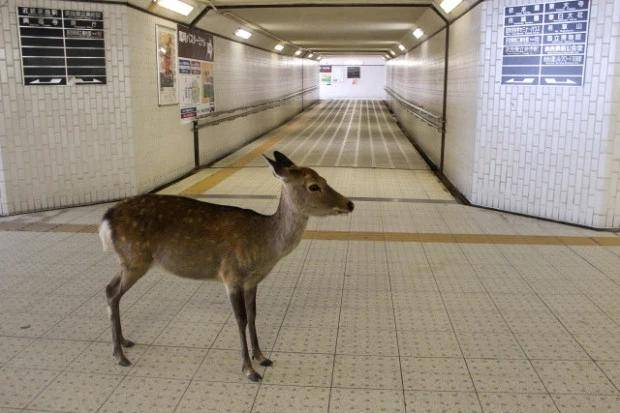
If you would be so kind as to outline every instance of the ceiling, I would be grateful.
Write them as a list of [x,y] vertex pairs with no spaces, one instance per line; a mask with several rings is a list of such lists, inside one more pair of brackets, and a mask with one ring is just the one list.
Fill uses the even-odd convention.
[[[281,53],[290,55],[302,48],[304,57],[314,52],[314,56],[340,54],[386,54],[392,51],[397,55],[402,54],[398,47],[401,43],[406,51],[445,26],[445,21],[456,17],[468,9],[476,0],[464,0],[450,15],[446,15],[439,6],[442,0],[275,0],[262,1],[254,0],[181,0],[194,6],[192,13],[185,17],[158,6],[151,0],[128,0],[131,5],[185,24],[191,24],[208,31],[271,51],[277,43],[285,46]],[[236,38],[233,33],[237,28],[243,28],[252,32],[252,37],[246,41]],[[418,41],[410,34],[416,27],[424,30],[425,36]]]

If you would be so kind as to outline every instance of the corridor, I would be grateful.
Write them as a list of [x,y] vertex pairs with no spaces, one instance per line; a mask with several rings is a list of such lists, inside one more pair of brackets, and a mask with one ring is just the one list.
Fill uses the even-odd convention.
[[3,269],[0,279],[0,411],[107,412],[418,412],[620,412],[620,237],[612,233],[595,231],[463,205],[453,198],[411,144],[380,100],[322,100],[281,126],[196,173],[162,190],[161,194],[180,195],[272,213],[277,206],[280,185],[260,155],[281,151],[298,164],[312,167],[336,189],[356,202],[356,210],[350,215],[311,220],[302,242],[259,286],[257,333],[274,366],[256,368],[264,378],[260,384],[249,383],[240,372],[238,332],[223,286],[217,283],[179,279],[154,268],[122,298],[121,309],[125,335],[138,343],[126,352],[133,365],[127,369],[117,365],[112,356],[104,287],[118,269],[113,255],[102,252],[96,231],[102,215],[111,203],[0,218],[0,259]]

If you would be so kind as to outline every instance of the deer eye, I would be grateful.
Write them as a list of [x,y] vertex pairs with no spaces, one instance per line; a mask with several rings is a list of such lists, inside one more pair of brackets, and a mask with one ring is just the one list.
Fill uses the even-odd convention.
[[314,192],[319,191],[321,190],[319,186],[320,185],[314,184],[313,184],[308,187],[308,190]]

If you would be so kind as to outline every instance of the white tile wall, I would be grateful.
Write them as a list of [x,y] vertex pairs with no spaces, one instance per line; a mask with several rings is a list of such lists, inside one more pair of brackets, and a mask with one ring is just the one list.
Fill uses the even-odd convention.
[[[216,91],[216,110],[227,110],[250,105],[263,101],[278,98],[302,90],[302,75],[304,79],[303,88],[318,84],[318,63],[268,52],[224,39],[215,37],[215,54],[216,64],[214,76]],[[284,122],[301,111],[301,96],[281,106],[210,127],[200,128],[200,163],[206,164],[219,158]],[[306,95],[303,100],[310,101],[316,98],[311,95]]]
[[[612,108],[615,72],[620,66],[612,63],[619,38],[618,27],[620,3],[616,0],[592,0],[585,83],[583,87],[524,87],[500,85],[501,73],[503,18],[504,7],[515,4],[515,0],[497,0],[481,4],[481,25],[483,34],[482,69],[482,93],[477,104],[480,116],[476,141],[472,202],[480,205],[596,227],[620,227],[620,209],[605,208],[616,195],[620,164],[614,150],[620,137],[612,127]],[[518,4],[536,3],[536,0],[520,0]]]
[[[0,191],[2,214],[119,198],[136,192],[132,173],[133,149],[130,138],[131,122],[129,111],[128,76],[129,52],[126,8],[122,6],[55,1],[31,0],[7,0],[0,7],[1,28],[0,33],[0,89],[2,98],[0,104],[0,148],[2,160],[1,176],[4,188]],[[106,21],[105,37],[108,85],[24,87],[22,81],[16,10],[17,5],[29,6],[103,11]]]
[[155,25],[158,24],[176,28],[175,24],[163,19],[132,9],[128,9],[130,56],[130,69],[131,107],[133,130],[132,137],[135,150],[135,178],[138,192],[147,191],[172,180],[186,173],[194,167],[193,136],[191,124],[180,122],[178,105],[158,106],[156,62],[156,48]]
[[[155,39],[155,24],[170,24],[165,21],[122,5],[43,0],[9,0],[0,4],[0,90],[2,98],[0,102],[0,215],[121,198],[149,190],[191,170],[193,166],[193,137],[190,125],[180,123],[177,106],[159,107],[157,100]],[[105,20],[105,36],[108,82],[106,86],[28,87],[22,86],[16,10],[17,5],[24,6],[104,11]],[[305,86],[318,83],[318,62],[308,62],[303,65],[300,59],[269,53],[216,37],[215,85],[217,110],[222,110],[284,95],[301,89],[303,75]],[[217,130],[204,129],[201,138],[205,161],[229,151],[282,122],[301,110],[301,98],[283,106],[254,116],[225,124]],[[317,99],[318,94],[308,94],[304,100],[306,105]]]
[[[579,88],[506,86],[500,84],[502,51],[503,9],[510,5],[535,3],[539,0],[496,0],[482,3],[452,25],[449,76],[445,172],[473,204],[599,228],[620,227],[620,160],[619,83],[620,3],[616,0],[592,0],[592,5],[585,85]],[[390,61],[394,88],[402,94],[411,93],[410,82],[418,82],[416,88],[436,90],[436,81],[427,77],[428,70],[410,62],[409,69],[397,68],[404,58]],[[423,93],[413,101],[433,100],[433,93]],[[433,58],[419,58],[418,62],[437,67]],[[436,50],[437,60],[443,51]]]
[[480,22],[481,8],[477,7],[450,26],[449,66],[448,75],[448,88],[449,92],[447,101],[444,173],[466,198],[471,199],[474,164],[473,165],[475,147],[476,125],[478,116],[477,105],[481,82],[479,75],[482,69],[482,63],[480,59],[482,44],[482,40]]
[[[445,51],[445,30],[407,53],[389,61],[387,67],[387,86],[398,92],[404,98],[429,111],[441,116],[443,112],[443,91]],[[423,150],[436,166],[440,166],[441,154],[441,132],[427,124],[408,112],[388,95],[388,103],[399,119],[402,126]]]

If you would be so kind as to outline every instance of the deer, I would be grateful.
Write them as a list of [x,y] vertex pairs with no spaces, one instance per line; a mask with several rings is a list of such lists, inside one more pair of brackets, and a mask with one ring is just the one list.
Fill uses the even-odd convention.
[[272,215],[264,215],[249,209],[210,203],[183,196],[146,194],[124,200],[107,210],[102,219],[99,229],[99,234],[104,250],[115,252],[121,268],[108,284],[105,291],[112,328],[113,355],[121,366],[132,365],[123,352],[123,347],[130,347],[135,344],[123,336],[119,308],[120,299],[152,266],[157,265],[173,275],[196,280],[211,280],[223,283],[237,323],[241,345],[242,373],[251,381],[258,382],[263,378],[254,369],[249,355],[246,334],[248,328],[252,349],[252,358],[262,366],[270,366],[274,363],[264,355],[259,345],[255,324],[257,287],[280,260],[294,250],[301,241],[309,217],[347,214],[354,210],[354,203],[336,191],[313,169],[296,165],[282,153],[275,151],[272,159],[263,155],[273,173],[282,182],[278,208]]

